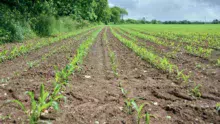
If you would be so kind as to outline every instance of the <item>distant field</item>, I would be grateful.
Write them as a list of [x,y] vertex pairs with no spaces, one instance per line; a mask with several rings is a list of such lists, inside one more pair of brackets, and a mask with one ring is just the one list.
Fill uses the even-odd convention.
[[220,25],[212,24],[208,24],[204,25],[198,24],[183,25],[177,24],[141,24],[137,25],[135,24],[133,25],[124,25],[122,26],[130,27],[134,27],[148,30],[149,31],[166,31],[183,32],[195,32],[212,33],[220,33]]

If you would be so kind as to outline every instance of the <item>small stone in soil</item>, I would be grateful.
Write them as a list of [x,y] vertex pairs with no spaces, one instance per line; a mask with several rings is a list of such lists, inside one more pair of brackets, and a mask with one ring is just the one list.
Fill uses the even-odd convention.
[[119,108],[122,112],[123,108],[123,107],[119,107]]
[[156,106],[159,104],[156,102],[152,103]]
[[91,76],[87,75],[85,75],[85,78],[91,78]]
[[166,116],[167,119],[171,119],[171,116]]

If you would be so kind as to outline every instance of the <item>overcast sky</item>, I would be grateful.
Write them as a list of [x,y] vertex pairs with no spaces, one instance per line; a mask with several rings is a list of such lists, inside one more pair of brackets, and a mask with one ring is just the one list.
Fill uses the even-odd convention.
[[109,0],[109,4],[111,7],[114,6],[118,6],[127,9],[127,10],[129,14],[127,17],[128,18],[140,19],[144,17],[146,17],[148,21],[149,20],[156,19],[165,21],[166,20],[189,20],[193,21],[197,20],[199,21],[203,21],[207,20],[207,21],[215,19],[220,19],[220,0]]

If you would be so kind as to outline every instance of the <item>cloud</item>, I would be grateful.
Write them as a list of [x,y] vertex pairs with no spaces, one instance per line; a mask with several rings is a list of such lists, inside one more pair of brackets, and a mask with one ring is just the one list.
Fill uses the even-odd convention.
[[129,14],[127,17],[128,18],[141,19],[139,18],[145,17],[149,20],[153,19],[166,20],[199,20],[197,21],[212,20],[218,18],[220,19],[220,17],[218,13],[220,10],[220,0],[109,0],[109,2],[117,6],[119,6],[127,9]]
[[212,6],[220,6],[220,0],[196,0],[197,2],[206,3]]
[[139,2],[139,0],[109,0],[110,3],[115,5],[118,6],[119,6],[126,9],[132,9],[136,8]]

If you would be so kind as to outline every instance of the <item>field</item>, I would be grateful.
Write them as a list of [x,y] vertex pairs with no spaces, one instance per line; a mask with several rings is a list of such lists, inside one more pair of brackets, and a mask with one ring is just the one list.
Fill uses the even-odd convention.
[[0,123],[21,123],[38,122],[42,123],[49,122],[56,124],[68,124],[72,123],[81,124],[150,124],[189,124],[193,123],[204,124],[216,124],[220,123],[220,38],[220,27],[213,25],[116,25],[112,26],[98,26],[81,29],[77,31],[51,37],[35,39],[21,43],[16,43],[4,44],[0,46]]

